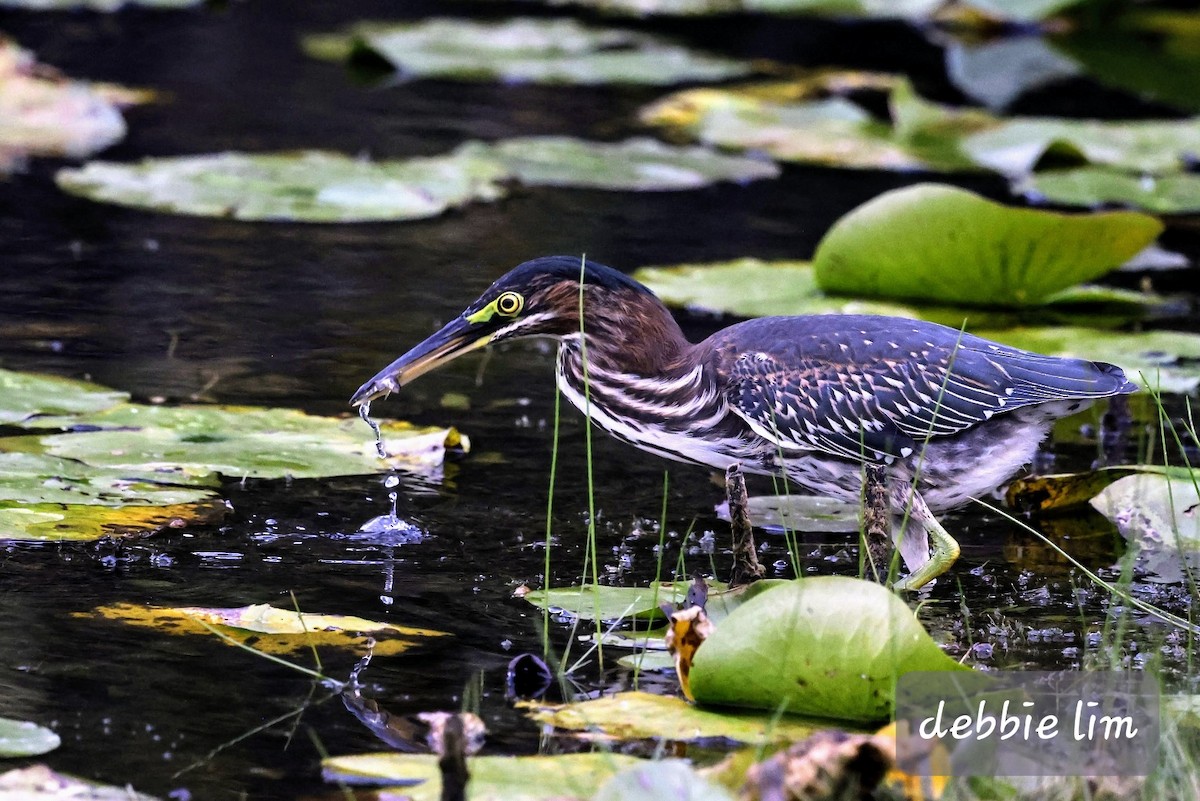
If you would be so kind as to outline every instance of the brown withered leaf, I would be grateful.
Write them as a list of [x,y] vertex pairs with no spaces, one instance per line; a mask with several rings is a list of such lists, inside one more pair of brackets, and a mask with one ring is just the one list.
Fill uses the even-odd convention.
[[670,614],[669,626],[665,638],[667,648],[675,658],[677,672],[682,690],[688,699],[694,701],[690,688],[689,677],[694,654],[699,647],[715,629],[715,625],[709,620],[707,614],[701,606],[693,606]]

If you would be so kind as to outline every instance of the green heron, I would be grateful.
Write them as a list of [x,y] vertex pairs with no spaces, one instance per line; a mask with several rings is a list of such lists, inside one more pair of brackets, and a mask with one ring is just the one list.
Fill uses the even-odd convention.
[[757,318],[731,325],[697,344],[689,342],[668,310],[649,289],[614,269],[575,257],[555,256],[526,261],[499,279],[460,315],[363,384],[350,401],[357,406],[390,393],[420,375],[483,345],[519,338],[544,336],[558,340],[557,377],[561,392],[608,433],[639,448],[668,458],[724,470],[738,463],[747,472],[785,477],[808,492],[858,502],[862,496],[864,464],[883,465],[895,541],[910,574],[896,586],[915,590],[946,571],[958,556],[958,545],[933,516],[993,490],[1031,461],[1054,419],[1082,409],[1095,399],[1137,391],[1119,368],[1105,363],[1047,356],[1008,347],[937,324],[884,316],[832,315]]

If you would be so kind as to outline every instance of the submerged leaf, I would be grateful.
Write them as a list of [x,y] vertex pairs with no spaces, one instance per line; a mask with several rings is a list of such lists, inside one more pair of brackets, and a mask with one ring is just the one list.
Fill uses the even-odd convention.
[[152,475],[161,470],[182,471],[183,476],[202,476],[216,472],[231,478],[308,478],[375,473],[386,467],[420,469],[442,464],[446,449],[461,444],[457,431],[392,422],[381,423],[389,459],[381,460],[365,428],[357,418],[320,417],[289,409],[200,405],[156,406],[126,404],[81,420],[99,429],[44,436],[38,440],[47,453],[79,460],[93,466],[118,469],[134,475]]
[[[542,756],[481,756],[470,758],[467,764],[470,775],[469,798],[473,801],[542,801],[591,798],[597,787],[622,770],[645,762],[634,757],[612,753],[599,752]],[[437,801],[441,798],[440,775],[437,756],[428,754],[402,754],[393,752],[363,754],[322,759],[322,772],[327,781],[351,784],[369,781],[376,783],[392,782],[403,786],[383,790],[390,797],[404,797],[416,801]]]
[[497,143],[492,150],[494,157],[525,185],[567,186],[614,190],[662,191],[699,188],[721,180],[742,182],[777,177],[780,171],[778,166],[769,161],[720,154],[703,147],[679,148],[646,138],[637,138],[618,143],[593,143],[569,137],[546,137],[511,138]]
[[689,81],[713,81],[748,75],[752,70],[748,62],[695,53],[682,46],[653,35],[615,28],[591,28],[571,19],[515,18],[496,23],[456,19],[429,19],[413,23],[363,23],[345,33],[308,38],[306,48],[312,56],[337,57],[365,51],[388,61],[404,75],[469,80],[582,84],[628,83],[661,85]]
[[1131,212],[1076,215],[1004,206],[965,190],[939,184],[920,184],[882,194],[845,215],[827,232],[818,247],[813,262],[818,283],[825,291],[983,306],[1020,307],[1041,304],[1056,292],[1099,276],[1115,268],[1153,241],[1163,227],[1155,218]]
[[[61,743],[60,737],[54,731],[31,722],[0,717],[0,758],[9,757],[27,757],[47,753],[57,748]],[[4,784],[0,783],[0,789]]]
[[1128,475],[1137,468],[1114,467],[1077,473],[1028,476],[1019,478],[1010,483],[1005,492],[1006,504],[1023,512],[1044,512],[1059,511],[1076,508],[1087,504],[1105,488],[1118,479]]
[[1014,190],[1032,199],[1048,201],[1056,204],[1091,207],[1106,205],[1129,206],[1160,214],[1183,214],[1200,212],[1200,175],[1189,173],[1166,174],[1157,176],[1138,175],[1103,167],[1085,167],[1075,169],[1037,172],[1022,179],[1015,185]]
[[89,613],[75,613],[79,617],[102,617],[133,625],[153,628],[175,635],[212,635],[206,624],[237,641],[265,653],[288,654],[314,647],[333,647],[366,650],[368,638],[377,640],[372,653],[378,656],[397,654],[411,648],[420,640],[449,635],[440,631],[407,627],[350,616],[301,613],[260,604],[237,608],[214,608],[192,607],[168,608],[119,603],[100,607]]
[[943,653],[902,600],[879,584],[845,577],[824,576],[797,580],[759,595],[738,608],[716,628],[696,654],[691,671],[691,689],[698,703],[775,710],[853,721],[886,720],[893,708],[896,677],[909,671],[967,670]]
[[506,178],[505,170],[476,145],[467,144],[447,156],[376,162],[321,151],[252,154],[234,153],[144,159],[138,163],[91,162],[78,169],[61,169],[55,177],[61,189],[98,201],[183,214],[251,220],[292,220],[310,222],[339,222],[423,219],[475,200],[491,201],[504,194],[499,182]]
[[622,740],[658,738],[670,741],[690,741],[723,739],[752,744],[787,742],[809,736],[816,724],[790,716],[779,717],[771,713],[720,711],[697,707],[680,698],[633,691],[559,705],[547,705],[534,702],[522,704],[528,716],[539,723],[570,731]]
[[103,537],[146,536],[167,528],[181,528],[189,525],[218,523],[228,510],[224,503],[213,501],[166,505],[126,505],[113,507],[100,505],[10,502],[0,504],[0,540],[69,541],[92,541]]
[[688,761],[681,759],[660,759],[631,767],[618,774],[602,785],[593,797],[593,801],[627,801],[632,798],[641,801],[733,801],[733,796],[723,788],[706,780],[693,769]]

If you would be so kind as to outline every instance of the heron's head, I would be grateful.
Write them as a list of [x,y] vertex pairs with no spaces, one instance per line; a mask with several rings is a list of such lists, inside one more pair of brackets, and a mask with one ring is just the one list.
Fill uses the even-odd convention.
[[652,296],[645,287],[616,270],[597,263],[570,256],[550,256],[525,262],[501,277],[459,315],[434,334],[397,359],[361,387],[350,401],[356,406],[397,390],[417,377],[441,366],[464,354],[489,344],[513,339],[538,336],[563,337],[579,332],[579,306],[582,281],[588,317],[619,318],[634,297]]

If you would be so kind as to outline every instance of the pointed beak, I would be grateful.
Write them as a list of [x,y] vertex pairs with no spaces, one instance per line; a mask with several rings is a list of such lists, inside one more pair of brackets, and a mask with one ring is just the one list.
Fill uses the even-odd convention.
[[460,315],[430,337],[401,356],[358,389],[349,403],[357,406],[400,389],[417,377],[442,365],[466,353],[488,344],[490,337],[487,333],[480,335],[477,326]]

